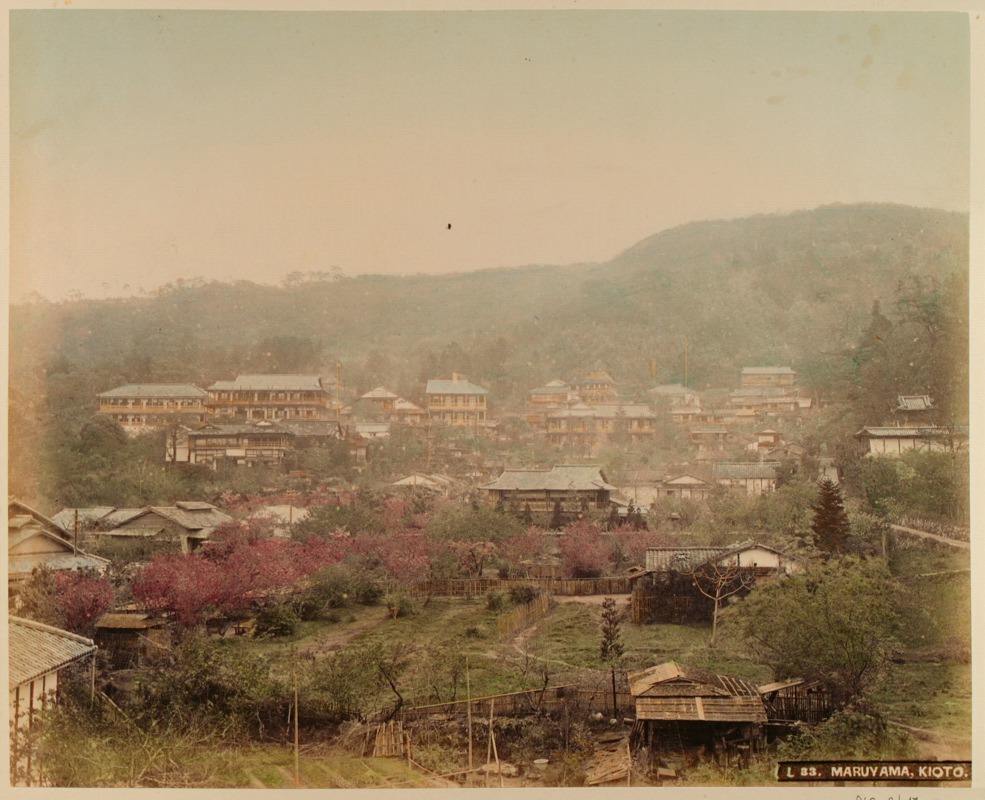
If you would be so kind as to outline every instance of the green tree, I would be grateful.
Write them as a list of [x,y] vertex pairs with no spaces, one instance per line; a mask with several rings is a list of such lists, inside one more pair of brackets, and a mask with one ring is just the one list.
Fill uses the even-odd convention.
[[759,662],[770,667],[777,679],[796,676],[820,681],[828,686],[837,700],[847,702],[862,698],[889,666],[897,645],[895,636],[898,624],[894,600],[895,586],[886,565],[879,560],[862,560],[850,556],[814,565],[799,575],[762,581],[743,599],[723,612],[723,623],[732,640]]
[[840,488],[828,478],[818,483],[818,500],[812,505],[813,517],[811,526],[814,536],[814,543],[821,550],[830,555],[840,555],[847,552],[848,541],[851,530],[848,516],[845,510]]
[[601,631],[600,654],[601,660],[609,664],[611,677],[613,712],[613,717],[618,717],[618,710],[615,673],[616,667],[624,652],[620,629],[623,615],[617,608],[615,598],[607,597],[603,600],[600,627]]

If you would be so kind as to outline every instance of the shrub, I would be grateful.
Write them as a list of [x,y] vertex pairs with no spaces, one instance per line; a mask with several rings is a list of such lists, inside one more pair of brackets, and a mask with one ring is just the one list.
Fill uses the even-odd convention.
[[522,605],[530,602],[540,595],[541,591],[539,587],[528,585],[519,585],[511,588],[509,592],[510,600],[515,604]]
[[291,636],[296,632],[300,619],[291,606],[286,604],[269,605],[262,609],[257,616],[253,635],[257,638],[267,638]]
[[384,602],[391,617],[393,618],[413,616],[416,610],[412,599],[407,595],[400,593],[390,593],[384,598]]
[[487,596],[487,600],[486,604],[487,610],[494,612],[501,612],[506,606],[506,595],[501,592],[490,592]]

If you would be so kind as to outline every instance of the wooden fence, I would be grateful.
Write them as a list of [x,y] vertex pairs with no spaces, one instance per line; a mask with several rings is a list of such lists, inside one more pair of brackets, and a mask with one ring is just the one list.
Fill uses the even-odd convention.
[[584,579],[537,578],[517,580],[490,578],[464,579],[444,579],[417,583],[411,591],[415,596],[462,597],[470,597],[481,596],[493,591],[508,591],[512,588],[522,586],[533,586],[555,595],[568,596],[576,596],[606,594],[629,594],[633,588],[628,577],[609,577]]
[[496,621],[498,635],[507,636],[517,630],[546,615],[550,604],[550,594],[541,594],[528,603],[513,609],[498,616]]

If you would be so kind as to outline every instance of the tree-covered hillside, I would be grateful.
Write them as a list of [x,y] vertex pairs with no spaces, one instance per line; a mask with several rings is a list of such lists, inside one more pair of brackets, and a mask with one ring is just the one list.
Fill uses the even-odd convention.
[[10,312],[11,470],[29,470],[41,449],[56,447],[92,412],[95,394],[126,382],[193,382],[203,385],[244,372],[318,372],[333,377],[339,369],[349,398],[382,384],[412,400],[421,400],[426,379],[459,372],[490,389],[491,415],[521,406],[527,389],[601,365],[610,371],[624,395],[642,398],[648,386],[683,380],[686,348],[688,384],[698,389],[735,386],[742,365],[789,365],[817,396],[842,398],[856,404],[858,420],[885,408],[895,392],[932,394],[952,421],[967,417],[967,215],[890,205],[830,206],[792,214],[689,224],[650,237],[603,264],[522,267],[439,276],[360,276],[290,274],[279,286],[180,280],[144,297],[15,305]]

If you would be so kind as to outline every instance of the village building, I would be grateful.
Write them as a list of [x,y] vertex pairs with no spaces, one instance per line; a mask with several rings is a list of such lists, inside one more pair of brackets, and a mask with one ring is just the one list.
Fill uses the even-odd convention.
[[768,494],[775,491],[779,462],[756,462],[754,463],[717,463],[712,466],[712,478],[715,483],[731,490],[736,490],[750,496]]
[[138,668],[164,662],[170,653],[171,635],[166,619],[148,612],[114,612],[104,614],[95,621],[94,643],[108,656],[110,669],[117,670]]
[[280,424],[265,420],[253,422],[226,422],[214,421],[195,429],[182,432],[181,443],[176,449],[176,460],[205,465],[214,469],[223,465],[276,465],[281,463],[289,452],[294,449],[294,434]]
[[128,435],[134,436],[174,425],[190,425],[204,422],[209,414],[207,406],[208,392],[191,384],[126,384],[101,393],[97,396],[99,413],[112,419],[119,424]]
[[210,503],[199,501],[178,501],[172,506],[151,506],[113,509],[101,516],[97,516],[98,509],[63,509],[56,516],[60,524],[71,526],[78,512],[79,518],[88,520],[82,534],[86,542],[135,542],[150,552],[192,552],[208,540],[216,528],[232,521],[232,517]]
[[436,473],[412,473],[390,483],[392,487],[399,489],[418,490],[443,496],[450,496],[456,485],[456,481],[447,475]]
[[718,674],[709,671],[682,667],[672,661],[645,669],[627,673],[629,689],[635,703],[635,717],[634,740],[637,747],[645,747],[653,761],[667,754],[695,749],[706,753],[710,751],[721,766],[748,764],[750,755],[765,744],[765,727],[768,718],[758,687],[746,679]]
[[211,413],[216,419],[230,418],[238,420],[327,420],[339,417],[339,407],[318,375],[290,374],[269,374],[251,375],[239,375],[232,381],[219,381],[208,387],[208,406]]
[[618,491],[616,487],[608,482],[599,466],[556,465],[549,469],[507,469],[493,482],[480,487],[487,495],[493,504],[522,511],[528,507],[533,512],[552,513],[557,505],[569,519],[581,513],[610,511],[612,492]]
[[640,404],[601,404],[592,406],[578,404],[572,407],[547,412],[545,422],[546,437],[549,444],[558,448],[584,454],[590,457],[596,455],[603,446],[616,442],[633,446],[654,440],[657,432],[657,416],[648,406]]
[[543,386],[532,389],[527,393],[525,418],[527,422],[533,425],[543,424],[548,412],[573,405],[580,401],[570,384],[560,380],[553,380]]
[[768,576],[792,574],[801,571],[803,566],[799,560],[768,546],[749,541],[726,547],[703,546],[659,547],[646,548],[644,573],[633,585],[630,614],[634,623],[684,624],[711,621],[715,613],[715,594],[727,602],[742,596],[752,589],[756,581]]
[[966,450],[968,443],[968,432],[947,427],[929,425],[918,427],[865,426],[854,435],[859,442],[866,456],[899,457],[908,451],[951,452]]
[[620,401],[616,383],[608,372],[603,369],[594,369],[572,381],[572,389],[584,403],[591,405],[593,404],[614,403]]
[[793,387],[796,383],[796,372],[789,367],[755,366],[757,367],[745,367],[741,370],[740,379],[740,386],[744,388],[757,387]]
[[8,505],[8,595],[11,609],[16,611],[18,607],[17,595],[22,585],[29,580],[35,569],[46,568],[55,572],[89,570],[100,573],[105,571],[109,563],[107,559],[87,553],[79,548],[77,542],[52,520],[19,501],[9,500]]
[[363,416],[372,419],[381,421],[414,425],[419,424],[424,420],[426,413],[422,408],[390,391],[384,387],[380,386],[360,396],[358,405]]
[[649,393],[655,400],[667,402],[672,406],[685,406],[698,404],[698,396],[695,391],[678,383],[676,384],[664,384],[656,386],[650,389]]
[[33,733],[46,712],[57,702],[59,683],[67,671],[74,668],[88,670],[90,684],[94,673],[94,658],[97,648],[92,640],[58,628],[15,616],[9,616],[7,634],[10,740],[11,784],[33,786],[44,784],[43,752],[36,742]]
[[702,459],[718,458],[734,440],[734,436],[725,425],[699,425],[690,428],[688,432],[689,441],[697,451],[697,458]]
[[701,501],[705,500],[714,487],[714,484],[690,471],[677,473],[663,479],[660,484],[659,491],[661,497],[672,498],[680,500]]
[[427,411],[429,420],[440,424],[456,427],[477,429],[486,427],[487,403],[488,390],[473,383],[457,373],[453,373],[451,380],[439,379],[430,379],[426,385]]

